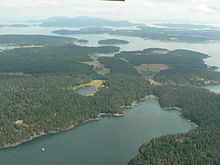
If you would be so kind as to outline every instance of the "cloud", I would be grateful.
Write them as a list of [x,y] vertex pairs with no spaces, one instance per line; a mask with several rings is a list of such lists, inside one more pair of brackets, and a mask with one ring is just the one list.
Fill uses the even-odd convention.
[[56,16],[70,16],[70,17],[86,15],[90,16],[110,18],[111,19],[123,19],[140,21],[149,20],[162,20],[166,21],[171,20],[171,21],[180,20],[187,20],[193,22],[200,21],[216,21],[220,19],[220,1],[218,0],[155,0],[126,0],[126,2],[115,2],[95,0],[9,0],[5,1],[0,1],[0,16],[7,16],[7,18],[15,19],[19,19],[46,18]]
[[207,13],[211,13],[216,11],[214,10],[212,10],[209,6],[203,5],[193,5],[189,7],[188,10],[190,12],[194,12]]

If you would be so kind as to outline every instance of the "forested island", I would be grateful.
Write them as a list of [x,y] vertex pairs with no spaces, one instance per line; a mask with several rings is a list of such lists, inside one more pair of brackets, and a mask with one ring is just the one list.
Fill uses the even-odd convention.
[[101,40],[97,42],[101,45],[111,45],[124,44],[128,44],[129,42],[125,40],[113,39],[109,39],[105,40]]
[[78,17],[53,17],[45,20],[41,20],[39,26],[44,27],[98,27],[107,26],[120,27],[133,26],[137,26],[142,24],[138,24],[132,23],[128,21],[119,21],[111,20],[100,18],[84,16],[80,16]]
[[167,23],[161,23],[157,24],[154,25],[156,25],[166,27],[172,28],[185,29],[191,30],[194,29],[202,29],[200,30],[205,29],[215,29],[217,30],[218,28],[208,25],[191,24],[183,24]]
[[202,29],[197,30],[193,29],[181,29],[180,31],[179,27],[172,28],[168,27],[167,28],[163,27],[162,28],[158,27],[153,27],[142,25],[141,26],[137,26],[137,28],[135,29],[124,29],[116,30],[111,28],[99,27],[92,27],[82,28],[78,30],[69,30],[65,29],[57,30],[53,31],[54,34],[64,35],[83,34],[104,34],[106,33],[112,35],[117,35],[128,36],[139,37],[145,39],[159,40],[163,41],[182,42],[190,43],[203,42],[216,42],[220,41],[220,30],[218,29],[208,29],[210,30]]
[[44,35],[17,35],[11,34],[13,35],[0,35],[0,45],[9,45],[26,46],[30,46],[34,45],[43,46],[53,45],[70,44],[74,44],[82,42],[84,43],[89,41],[85,40],[79,40],[75,38],[63,37],[48,36]]
[[[44,43],[44,47],[19,48],[0,52],[0,122],[0,148],[14,146],[42,135],[58,132],[72,128],[83,122],[100,119],[101,114],[119,114],[123,113],[123,107],[132,105],[134,100],[140,100],[147,95],[153,95],[158,97],[159,102],[162,107],[178,107],[181,111],[183,117],[199,126],[185,133],[154,138],[149,142],[141,146],[139,150],[139,154],[129,162],[130,165],[159,164],[220,164],[220,114],[220,95],[198,87],[195,85],[206,84],[220,84],[220,73],[215,71],[205,64],[203,60],[209,56],[205,54],[188,50],[176,50],[172,51],[165,49],[153,48],[140,51],[122,52],[118,53],[113,57],[98,57],[94,55],[97,53],[108,53],[118,52],[120,48],[112,46],[92,47],[84,47],[73,44],[71,38],[55,38],[47,36],[37,36],[31,41],[32,36],[9,36],[4,39],[0,43],[24,43],[29,41],[34,45]],[[78,94],[75,89],[82,86],[91,85],[93,81],[100,82],[101,87],[93,96],[83,96]]]

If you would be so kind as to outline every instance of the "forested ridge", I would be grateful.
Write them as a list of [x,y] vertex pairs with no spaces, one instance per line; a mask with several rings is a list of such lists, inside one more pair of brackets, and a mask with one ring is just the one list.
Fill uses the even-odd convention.
[[[220,82],[220,73],[212,70],[203,61],[208,55],[187,50],[179,50],[171,51],[164,49],[153,48],[141,51],[125,52],[118,53],[113,57],[97,57],[96,60],[102,65],[110,70],[110,72],[102,75],[97,74],[94,67],[84,62],[91,62],[95,53],[100,53],[118,52],[119,47],[83,47],[71,44],[62,44],[56,45],[50,44],[44,47],[32,48],[22,48],[0,52],[0,147],[6,147],[15,145],[43,134],[58,132],[77,125],[85,121],[99,117],[101,113],[122,113],[124,105],[131,105],[134,100],[139,100],[147,95],[154,95],[158,97],[159,102],[162,107],[178,107],[182,109],[182,116],[192,121],[198,126],[186,133],[165,136],[152,139],[151,141],[141,146],[139,150],[139,154],[129,162],[130,165],[161,164],[212,164],[218,165],[220,162],[220,129],[220,95],[208,91],[194,86],[195,84],[212,83],[216,84]],[[92,80],[104,80],[104,86],[93,96],[80,96],[73,87],[88,83]]]

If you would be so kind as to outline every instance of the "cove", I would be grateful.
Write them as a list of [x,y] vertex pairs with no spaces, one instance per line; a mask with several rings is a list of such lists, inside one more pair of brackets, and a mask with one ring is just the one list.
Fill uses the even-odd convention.
[[[147,99],[136,106],[130,109],[125,110],[125,115],[122,117],[104,117],[100,120],[82,124],[74,129],[54,135],[49,135],[41,137],[13,148],[3,149],[0,150],[0,164],[5,165],[58,165],[62,164],[69,165],[126,165],[130,159],[136,155],[140,146],[154,137],[181,132],[185,132],[192,128],[192,124],[188,122],[180,117],[180,112],[171,110],[173,111],[162,110],[156,99]],[[46,148],[44,152],[40,149],[43,147]]]
[[207,89],[208,89],[213,92],[218,93],[220,93],[220,85],[219,84],[217,85],[208,85],[200,86]]

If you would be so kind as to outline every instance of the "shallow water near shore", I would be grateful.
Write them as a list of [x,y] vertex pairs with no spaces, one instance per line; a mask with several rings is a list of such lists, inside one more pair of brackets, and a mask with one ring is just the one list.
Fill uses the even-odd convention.
[[220,85],[204,85],[200,87],[202,87],[208,89],[213,92],[218,93],[220,93]]

